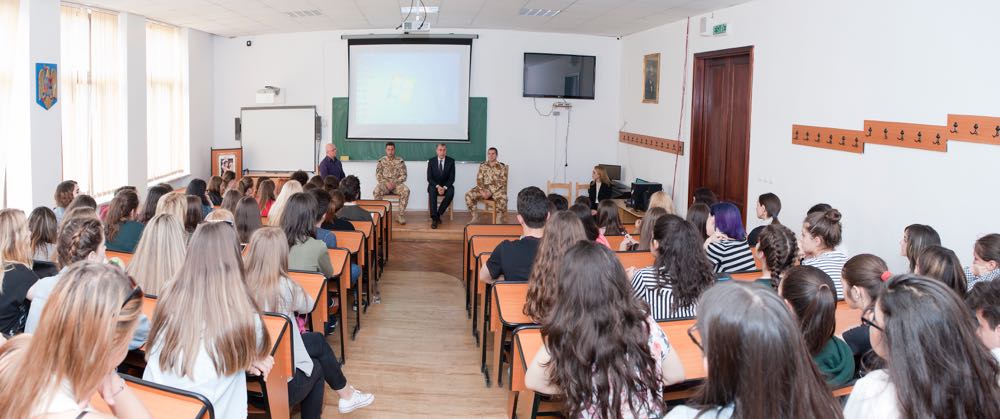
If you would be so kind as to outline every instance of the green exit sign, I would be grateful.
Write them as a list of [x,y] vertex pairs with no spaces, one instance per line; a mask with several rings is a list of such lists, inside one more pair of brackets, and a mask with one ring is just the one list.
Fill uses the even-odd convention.
[[726,34],[727,30],[727,24],[725,23],[720,23],[722,24],[717,24],[713,26],[713,35],[722,35]]

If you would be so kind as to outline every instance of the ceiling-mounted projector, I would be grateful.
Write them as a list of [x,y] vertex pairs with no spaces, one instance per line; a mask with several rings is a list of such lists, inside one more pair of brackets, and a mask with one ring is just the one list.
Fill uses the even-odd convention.
[[401,29],[404,33],[419,32],[429,32],[431,28],[431,23],[424,21],[404,21]]

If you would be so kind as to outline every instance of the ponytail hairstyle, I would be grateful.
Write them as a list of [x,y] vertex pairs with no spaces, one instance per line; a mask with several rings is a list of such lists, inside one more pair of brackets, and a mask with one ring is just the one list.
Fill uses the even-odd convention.
[[235,172],[231,170],[227,170],[222,173],[222,174],[221,178],[223,182],[223,187],[224,187],[234,180],[235,180],[236,176]]
[[160,295],[161,291],[183,264],[186,256],[187,245],[185,231],[180,220],[170,214],[159,214],[149,221],[135,250],[132,260],[128,263],[127,272],[142,286],[146,293],[154,295]]
[[844,283],[844,295],[846,300],[851,301],[853,298],[848,291],[852,287],[858,287],[866,292],[873,302],[878,298],[884,287],[883,275],[888,272],[887,264],[880,257],[870,254],[859,254],[847,260],[842,270],[842,279]]
[[77,187],[78,185],[76,181],[71,180],[67,180],[59,183],[56,188],[54,195],[54,200],[57,207],[67,208],[76,196]]
[[544,322],[545,318],[556,301],[557,276],[564,256],[567,250],[578,242],[587,239],[582,223],[574,213],[567,211],[558,211],[546,222],[543,235],[529,276],[527,296],[523,310],[524,314],[540,323]]
[[168,188],[161,185],[156,185],[149,188],[143,205],[142,211],[139,217],[139,221],[143,223],[148,223],[156,214],[157,204],[162,197],[171,192]]
[[102,223],[95,217],[78,217],[64,221],[59,233],[57,247],[57,263],[60,269],[87,258],[92,253],[97,252],[105,241]]
[[967,279],[960,261],[955,253],[951,250],[938,245],[932,245],[923,249],[916,261],[916,267],[914,272],[920,275],[939,280],[956,292],[960,298],[965,298],[966,292],[968,288],[967,283]]
[[842,241],[842,236],[841,213],[836,209],[830,209],[823,212],[815,212],[808,214],[804,222],[806,230],[814,237],[820,238],[826,248],[833,249],[837,247]]
[[699,236],[694,226],[678,216],[668,214],[660,217],[655,223],[653,230],[653,239],[657,244],[654,266],[658,289],[668,288],[672,289],[670,305],[672,314],[681,309],[694,306],[702,293],[716,282],[713,264],[709,261]]
[[[882,323],[878,330],[885,348],[886,372],[895,390],[900,416],[907,418],[1000,418],[1000,368],[996,359],[982,342],[977,333],[977,321],[961,300],[943,282],[910,274],[892,276],[879,298],[873,318]],[[942,395],[942,389],[948,389],[949,395]]]
[[0,214],[0,292],[2,292],[2,287],[5,271],[12,268],[11,264],[21,264],[30,268],[32,264],[32,257],[30,237],[30,233],[27,227],[27,221],[23,212],[18,209],[1,209]]
[[132,215],[137,209],[139,205],[139,201],[138,196],[135,191],[129,190],[125,190],[120,192],[113,198],[103,221],[105,226],[105,232],[106,240],[111,241],[116,238],[122,224],[129,220]]
[[30,250],[33,255],[45,250],[47,245],[55,245],[58,233],[58,224],[54,213],[51,209],[41,206],[34,209],[28,218],[28,227],[30,231]]
[[617,205],[611,199],[607,199],[601,201],[598,205],[598,226],[601,228],[605,228],[605,235],[623,235],[625,232],[619,217]]
[[797,266],[788,270],[785,277],[778,289],[781,296],[788,302],[795,314],[800,324],[806,345],[811,355],[816,356],[834,335],[836,326],[836,290],[832,279],[820,269],[812,266]]
[[708,237],[706,225],[711,212],[710,208],[707,204],[698,202],[692,205],[688,210],[686,218],[688,222],[692,223],[699,232],[702,237],[703,243]]
[[98,206],[96,200],[92,196],[84,194],[76,196],[70,203],[66,208],[67,213],[73,209],[82,207],[96,210]]
[[768,217],[772,219],[772,224],[780,224],[778,217],[781,210],[781,202],[778,196],[773,193],[766,193],[759,196],[758,200],[758,204],[764,207]]
[[795,235],[789,228],[777,223],[772,223],[764,228],[759,235],[759,241],[757,246],[757,250],[763,253],[763,260],[772,276],[772,284],[777,288],[788,269],[795,265],[797,254],[797,243]]
[[249,177],[242,177],[237,185],[237,189],[241,195],[246,195],[253,193],[249,191],[254,188],[254,180]]
[[917,224],[911,224],[904,229],[904,238],[906,242],[905,255],[909,262],[909,268],[910,272],[915,272],[918,258],[926,247],[942,244],[939,234],[929,225]]
[[118,354],[124,354],[138,322],[142,304],[142,290],[134,287],[126,275],[117,267],[97,262],[85,262],[73,266],[63,273],[41,315],[39,324],[32,336],[19,335],[0,347],[0,364],[3,370],[0,374],[0,390],[4,396],[0,401],[0,417],[25,417],[66,384],[74,400],[87,400],[98,391],[105,376],[124,360]]
[[991,234],[988,234],[982,237],[975,242],[974,249],[975,254],[984,261],[992,261],[1000,265],[1000,234],[995,233]]
[[291,311],[292,301],[284,301],[282,289],[282,281],[288,279],[288,259],[289,247],[284,233],[280,228],[267,226],[256,230],[252,235],[244,255],[244,263],[246,270],[245,281],[252,294],[257,305],[263,310],[281,312]]

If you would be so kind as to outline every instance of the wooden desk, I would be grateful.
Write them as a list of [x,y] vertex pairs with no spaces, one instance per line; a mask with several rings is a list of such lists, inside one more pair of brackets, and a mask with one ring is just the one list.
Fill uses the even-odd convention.
[[326,278],[322,273],[309,272],[289,271],[289,277],[304,289],[305,293],[314,300],[313,306],[309,313],[311,319],[310,324],[310,330],[319,333],[325,333],[324,323],[328,318],[327,310],[328,306],[328,298],[326,290],[327,286]]
[[[214,416],[213,406],[207,398],[199,394],[161,385],[124,374],[118,374],[124,379],[126,384],[139,399],[154,419],[171,419],[175,418],[206,419]],[[111,410],[98,391],[91,399],[91,405],[95,410],[111,415]]]
[[[346,364],[346,341],[347,319],[346,313],[347,292],[351,280],[350,257],[350,250],[343,248],[329,249],[327,251],[334,269],[334,275],[330,278],[335,278],[338,285],[340,303],[338,311],[338,316],[340,323],[341,364]],[[330,288],[328,283],[326,289]],[[357,318],[360,319],[360,313]]]
[[109,259],[116,257],[120,259],[124,264],[122,267],[123,269],[126,268],[131,261],[133,255],[132,253],[118,252],[108,250],[110,251],[106,251],[106,257]]
[[616,252],[616,256],[617,256],[624,269],[628,269],[630,267],[639,268],[639,269],[651,266],[655,263],[655,257],[648,251],[635,251],[633,252]]
[[[478,319],[480,290],[478,277],[483,261],[487,260],[488,256],[496,247],[500,243],[507,240],[517,240],[519,236],[474,236],[469,239],[470,245],[470,263],[469,268],[472,272],[467,272],[467,294],[471,292],[473,301],[472,308],[472,333],[479,345],[479,336],[477,328]],[[487,304],[483,304],[483,312],[485,316]]]
[[[366,251],[364,251],[366,244],[364,234],[357,231],[333,231],[337,239],[338,246],[348,251],[355,260],[361,269],[362,273],[365,273],[366,261]],[[366,275],[362,275],[356,290],[357,295],[356,298],[359,307],[357,311],[356,324],[352,332],[351,340],[354,340],[361,326],[361,312],[362,300],[360,290],[364,288],[363,283]],[[350,268],[348,264],[347,273],[347,281],[342,280],[344,275],[341,275],[341,289],[343,290],[350,285]],[[341,297],[341,314],[348,307],[347,302],[347,294],[342,292]],[[342,315],[341,321],[345,319]]]
[[366,314],[372,293],[372,283],[377,280],[377,270],[374,262],[376,237],[375,236],[376,227],[374,221],[350,221],[357,231],[361,232],[365,237],[364,251],[366,263],[362,267],[362,275],[364,278],[364,287],[358,288],[365,290],[367,294],[363,310]]
[[393,221],[388,216],[389,213],[387,208],[380,204],[364,204],[358,203],[360,207],[372,213],[375,224],[377,229],[376,234],[377,239],[375,260],[378,271],[378,275],[381,276],[384,266],[388,259],[388,251],[391,228]]
[[519,236],[522,232],[521,226],[516,224],[484,225],[474,224],[470,224],[465,227],[463,234],[463,276],[465,281],[466,291],[466,303],[467,316],[471,318],[471,306],[470,281],[469,274],[472,270],[471,263],[473,259],[471,249],[471,237],[479,235],[484,235]]
[[624,224],[634,224],[636,220],[642,219],[645,215],[645,211],[641,211],[636,209],[627,207],[624,199],[611,199],[615,203],[618,209],[620,221]]
[[[496,376],[498,385],[502,385],[503,354],[503,345],[508,339],[508,334],[519,326],[534,324],[534,320],[523,313],[527,295],[528,287],[527,282],[519,281],[502,281],[494,284],[492,288],[494,304],[490,314],[488,324],[485,314],[483,323],[482,368],[486,382],[490,384],[489,364],[486,364],[486,338],[489,331],[493,331],[494,344],[493,365],[497,365]],[[487,299],[485,304],[490,304]]]
[[[609,236],[605,236],[609,243],[610,248],[614,251],[620,251],[620,244],[624,241],[625,237],[624,235],[611,235]],[[632,239],[636,241],[640,241],[640,236],[637,232],[636,234],[631,234]]]

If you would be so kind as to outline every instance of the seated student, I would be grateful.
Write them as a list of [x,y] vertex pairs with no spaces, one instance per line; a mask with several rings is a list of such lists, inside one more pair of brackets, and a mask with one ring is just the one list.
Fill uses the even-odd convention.
[[650,209],[657,208],[661,208],[669,214],[675,214],[676,212],[673,201],[670,195],[663,191],[658,191],[650,195],[647,209],[647,213]]
[[347,220],[338,217],[337,214],[344,205],[344,194],[339,190],[330,191],[331,200],[329,210],[326,215],[325,220],[321,227],[326,230],[335,231],[355,231],[354,225]]
[[223,191],[228,190],[235,187],[236,180],[236,176],[237,176],[235,172],[231,170],[227,170],[223,172],[221,177],[223,181],[222,188]]
[[822,271],[817,268],[809,266],[796,266],[787,271],[778,288],[778,293],[794,312],[802,329],[806,345],[816,364],[829,386],[836,388],[848,384],[855,376],[855,363],[851,348],[841,339],[835,336],[837,303],[832,279]]
[[[849,259],[844,265],[841,278],[844,300],[851,309],[863,310],[872,306],[884,287],[884,283],[891,275],[885,262],[877,256],[869,254],[860,254]],[[878,361],[877,356],[873,353],[870,338],[870,326],[863,323],[843,332],[842,336],[845,342],[850,346],[855,358],[858,371],[866,371]]]
[[38,281],[38,277],[32,270],[32,255],[27,221],[22,211],[17,209],[1,209],[0,214],[0,332],[6,335],[14,335],[22,332],[24,327],[22,319],[30,304],[26,296],[29,289]]
[[759,242],[756,248],[757,256],[761,263],[761,275],[756,282],[776,290],[788,269],[795,265],[797,257],[797,245],[795,234],[788,228],[780,224],[772,224],[765,227],[759,236]]
[[259,217],[268,217],[273,204],[274,204],[276,198],[274,194],[275,189],[275,185],[273,181],[269,179],[261,182],[259,188],[258,188],[256,197],[257,203],[260,208]]
[[201,202],[196,196],[188,195],[185,197],[186,201],[186,211],[183,219],[185,228],[188,234],[193,234],[198,225],[203,221],[204,217],[203,208],[205,207],[199,202]]
[[[665,418],[669,419],[780,418],[842,418],[841,406],[833,397],[811,357],[799,327],[792,314],[778,295],[762,285],[736,281],[728,281],[714,286],[705,292],[699,301],[697,323],[687,332],[692,340],[702,351],[707,376],[701,389],[689,400],[689,404],[674,408]],[[776,361],[775,355],[780,353],[780,360]]]
[[292,180],[285,183],[282,187],[270,209],[268,217],[268,225],[275,226],[281,226],[281,219],[286,203],[292,195],[302,192],[302,185],[296,181]]
[[844,418],[890,418],[899,417],[922,418],[980,418],[1000,416],[1000,367],[996,358],[977,336],[975,324],[964,304],[949,288],[939,281],[909,274],[892,277],[874,305],[862,315],[863,321],[871,326],[871,341],[875,352],[886,361],[884,369],[873,371],[857,381],[844,408]]
[[144,233],[126,270],[142,288],[146,294],[159,295],[161,291],[183,264],[186,254],[187,242],[184,228],[180,220],[170,214],[161,214],[156,216],[147,223]]
[[529,277],[525,304],[523,310],[524,314],[540,323],[545,319],[556,300],[556,293],[557,275],[561,265],[563,257],[568,249],[578,242],[586,239],[582,224],[576,215],[568,211],[560,211],[550,216],[544,227],[544,231]]
[[604,200],[599,203],[598,208],[597,222],[600,229],[602,229],[602,234],[606,236],[614,235],[618,236],[626,234],[619,217],[617,205],[612,200]]
[[909,272],[915,272],[917,259],[925,248],[935,245],[941,245],[940,235],[930,226],[919,224],[911,224],[904,229],[903,236],[900,242],[900,254],[909,260]]
[[815,212],[808,214],[802,225],[801,239],[798,241],[804,257],[800,264],[807,266],[814,266],[824,271],[833,279],[836,287],[837,297],[841,301],[844,297],[844,291],[841,284],[841,274],[844,265],[847,260],[847,255],[843,252],[835,249],[842,241],[841,213],[835,209],[831,209],[824,212]]
[[57,221],[61,221],[63,216],[71,203],[80,193],[78,183],[72,180],[66,180],[57,185],[54,196],[54,200],[56,204],[53,210],[56,216]]
[[687,210],[686,220],[694,225],[699,232],[703,236],[703,240],[707,240],[709,236],[707,226],[707,221],[711,214],[711,210],[708,205],[701,203],[695,203]]
[[148,190],[137,220],[138,221],[144,224],[148,223],[156,214],[157,205],[161,197],[171,192],[169,189],[160,185],[155,185]]
[[711,207],[716,204],[720,202],[717,197],[715,193],[710,189],[706,187],[700,187],[695,189],[693,193],[693,204],[701,203]]
[[73,200],[66,208],[66,212],[68,212],[75,208],[80,208],[80,207],[92,209],[96,211],[98,207],[97,203],[95,199],[89,195],[82,194],[76,196]]
[[590,183],[588,190],[588,196],[590,200],[592,210],[596,210],[599,202],[607,199],[611,199],[613,190],[613,184],[603,166],[598,165],[593,168],[592,173],[592,180]]
[[33,260],[48,262],[54,262],[58,227],[57,221],[54,212],[50,209],[46,207],[37,207],[31,213],[28,219],[28,225],[31,235],[31,251]]
[[[331,195],[322,189],[315,188],[308,192],[314,199],[316,203],[315,218],[316,216],[315,231],[315,238],[323,242],[328,249],[338,248],[336,235],[330,230],[323,228],[323,224],[326,217],[331,211]],[[357,264],[351,263],[351,281],[352,287],[357,281],[360,276],[360,268]]]
[[[242,177],[237,185],[237,189],[241,195],[246,196],[252,196],[255,194],[254,181],[251,177]],[[258,183],[262,182],[262,179]]]
[[129,253],[134,251],[143,233],[144,225],[135,220],[138,215],[139,198],[137,194],[133,191],[126,190],[116,195],[112,200],[104,219],[106,243],[108,250]]
[[[319,418],[322,412],[324,394],[323,381],[340,395],[339,412],[344,414],[369,405],[374,401],[374,395],[362,393],[349,385],[337,358],[321,333],[310,332],[300,333],[296,329],[292,334],[293,358],[295,362],[295,374],[288,384],[288,395],[291,406],[301,403],[301,418]],[[279,227],[263,227],[253,234],[244,257],[246,270],[245,281],[258,307],[263,311],[283,313],[292,320],[299,314],[308,314],[316,303],[311,296],[307,295],[301,286],[288,277],[288,247],[285,235]]]
[[965,274],[968,279],[968,287],[970,288],[979,282],[991,281],[1000,277],[1000,234],[993,233],[985,235],[975,242],[973,256],[974,256],[972,265],[965,268]]
[[211,205],[216,207],[221,205],[223,197],[223,188],[224,180],[219,176],[212,176],[209,181],[207,187],[207,195]]
[[221,208],[214,210],[205,217],[204,222],[224,222],[229,224],[235,227],[235,217],[232,212]]
[[349,221],[372,221],[372,217],[371,213],[357,205],[355,201],[360,198],[360,184],[358,178],[353,175],[348,175],[341,183],[338,190],[343,192],[345,200],[344,207],[337,212],[338,218],[342,218]]
[[331,190],[335,190],[339,187],[340,179],[333,175],[328,175],[323,178],[324,182],[323,188],[329,192]]
[[316,239],[316,213],[317,204],[315,198],[311,194],[301,192],[292,195],[285,206],[280,227],[286,235],[289,248],[289,265],[290,269],[314,272],[320,272],[327,277],[332,277],[335,273],[324,242]]
[[755,270],[755,262],[746,241],[745,232],[739,210],[733,203],[723,202],[712,205],[710,214],[706,222],[706,233],[710,236],[703,242],[709,259],[714,264],[716,273],[728,273]]
[[243,266],[234,229],[225,223],[204,223],[198,227],[190,241],[189,251],[184,263],[173,279],[162,291],[153,315],[153,326],[149,337],[150,345],[146,355],[147,363],[142,378],[148,381],[200,394],[210,400],[217,418],[242,418],[247,416],[246,372],[256,375],[267,375],[274,362],[269,353],[272,338],[264,328],[261,315],[243,278]]
[[497,245],[479,273],[479,279],[491,284],[502,277],[506,280],[528,280],[532,269],[532,265],[539,248],[540,241],[543,236],[545,223],[548,217],[548,202],[544,193],[538,187],[526,187],[519,192],[517,198],[517,220],[522,228],[522,237],[517,240],[506,240]]
[[551,193],[546,196],[548,200],[552,205],[552,212],[555,213],[555,212],[567,210],[569,206],[568,201],[565,197],[559,194]]
[[[38,326],[41,316],[49,298],[58,284],[62,282],[66,271],[74,264],[81,261],[96,262],[104,262],[106,258],[106,250],[102,224],[96,217],[96,212],[87,215],[73,216],[72,211],[67,213],[61,226],[57,246],[57,264],[61,269],[57,275],[40,279],[27,291],[27,297],[31,304],[26,320],[24,331],[32,334]],[[145,316],[141,316],[139,325],[136,329],[129,344],[130,349],[140,348],[145,342],[150,329],[149,321]]]
[[207,216],[212,210],[212,205],[207,193],[207,187],[204,180],[195,178],[191,180],[188,185],[185,192],[189,196],[197,197],[201,203],[202,217]]
[[569,209],[569,211],[577,215],[583,225],[587,240],[594,241],[603,245],[604,245],[610,249],[610,245],[607,239],[600,230],[592,214],[592,210],[582,204],[574,204]]
[[915,266],[914,273],[941,281],[957,293],[960,298],[964,298],[967,290],[967,279],[957,255],[951,250],[938,245],[932,245],[923,249],[916,261]]
[[180,192],[170,192],[160,198],[156,208],[156,215],[167,213],[173,215],[179,220],[185,220],[188,212],[187,196]]
[[[0,348],[0,390],[5,395],[0,407],[0,417],[71,418],[99,419],[104,418],[146,418],[151,417],[140,400],[114,369],[125,359],[129,340],[137,326],[141,312],[142,290],[134,287],[120,269],[96,262],[86,262],[75,265],[63,273],[66,279],[54,291],[51,297],[52,303],[45,312],[34,334],[15,337]],[[114,416],[94,412],[89,404],[93,397],[101,397],[109,406]]]
[[618,251],[649,251],[653,235],[653,228],[658,219],[669,214],[665,209],[658,207],[647,210],[643,219],[644,223],[639,224],[639,239],[637,242],[632,236],[626,235],[619,246]]
[[590,197],[586,196],[580,195],[582,196],[579,196],[575,199],[573,204],[575,205],[579,204],[580,205],[586,206],[588,209],[592,207],[592,203],[589,198]]
[[817,203],[811,207],[807,212],[807,215],[815,213],[824,213],[834,208],[831,205],[826,203]]
[[592,242],[582,241],[572,246],[564,257],[555,280],[557,298],[542,326],[541,332],[544,343],[528,364],[524,379],[526,388],[546,394],[561,395],[564,407],[570,418],[660,417],[666,409],[662,396],[662,387],[684,380],[684,368],[666,336],[642,303],[632,296],[624,270],[611,250]]
[[977,333],[984,344],[996,357],[1000,358],[1000,282],[992,281],[978,284],[971,289],[965,298],[966,305],[976,317],[978,326]]
[[325,185],[324,177],[319,175],[315,175],[310,178],[309,179],[307,183],[310,184],[314,185],[314,187],[322,189]]
[[[138,192],[136,186],[122,186],[115,189],[111,196],[114,197],[118,196],[121,193],[127,191],[136,194],[136,199],[138,202]],[[102,204],[98,206],[98,213],[100,219],[104,220],[110,208],[110,202],[106,204]],[[138,217],[137,214],[133,219]],[[137,208],[138,208],[139,204],[136,204]]]
[[307,184],[309,180],[309,176],[303,170],[299,170],[294,172],[290,175],[290,179],[297,182],[303,186]]
[[220,208],[228,210],[235,213],[236,207],[238,203],[244,196],[238,190],[230,189],[225,192],[223,198]]
[[748,234],[747,238],[748,244],[752,247],[757,245],[759,235],[767,225],[772,224],[780,224],[778,218],[781,208],[781,202],[777,195],[770,193],[766,193],[758,196],[758,204],[756,208],[756,215],[758,219],[765,221],[770,220],[770,223],[756,227]]
[[253,233],[258,229],[262,227],[261,212],[258,205],[258,201],[252,197],[248,196],[244,196],[239,201],[234,214],[235,224],[238,234],[239,242],[243,245],[248,244]]
[[650,314],[656,320],[663,320],[695,317],[695,304],[702,293],[716,282],[712,264],[708,260],[702,247],[699,236],[691,224],[677,216],[668,214],[658,218],[652,227],[652,242],[648,250],[655,258],[653,265],[639,269],[630,266],[626,271],[631,281],[631,287],[636,297],[648,305]]

